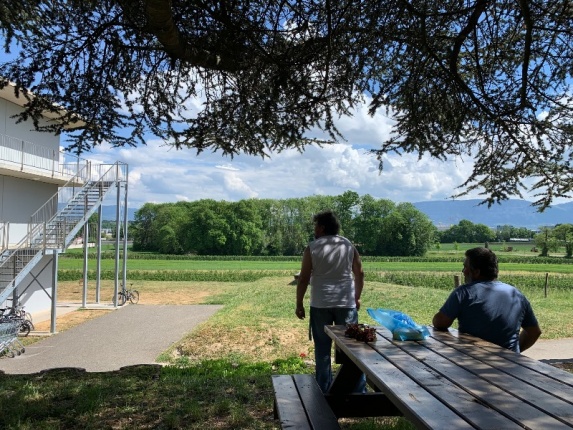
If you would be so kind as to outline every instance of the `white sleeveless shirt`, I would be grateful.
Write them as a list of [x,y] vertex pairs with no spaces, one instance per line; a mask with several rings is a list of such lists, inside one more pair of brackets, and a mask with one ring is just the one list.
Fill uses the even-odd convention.
[[310,280],[311,288],[310,306],[318,308],[356,308],[354,281],[352,266],[354,255],[354,247],[348,239],[337,235],[329,235],[320,237],[309,244],[312,262],[312,271]]

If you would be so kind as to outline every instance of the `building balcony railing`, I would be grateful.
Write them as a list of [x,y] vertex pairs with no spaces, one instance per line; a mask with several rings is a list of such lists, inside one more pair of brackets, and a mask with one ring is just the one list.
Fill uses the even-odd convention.
[[6,135],[0,134],[0,169],[2,173],[19,177],[34,179],[37,177],[44,179],[50,179],[54,183],[66,182],[71,178],[77,175],[87,163],[87,161],[64,151],[56,150],[27,141]]

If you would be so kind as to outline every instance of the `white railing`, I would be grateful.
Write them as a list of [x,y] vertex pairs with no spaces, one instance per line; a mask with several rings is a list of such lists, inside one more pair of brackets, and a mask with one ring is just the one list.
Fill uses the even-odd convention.
[[79,183],[85,183],[89,177],[90,167],[89,161],[87,164],[81,166],[80,170],[63,186],[59,188],[57,192],[41,207],[30,217],[28,237],[31,233],[39,224],[44,223],[51,219],[59,210],[58,206],[59,202],[69,202],[78,193],[82,190],[83,186],[76,185]]
[[[46,224],[49,224],[63,208],[65,204],[72,201],[80,192],[85,192],[89,189],[97,187],[102,194],[106,188],[100,185],[107,183],[113,183],[127,180],[127,165],[119,162],[112,164],[93,164],[88,162],[79,173],[68,181],[69,186],[63,186],[39,209],[31,216],[29,225],[28,238],[32,240],[44,231],[44,237],[46,237]],[[76,214],[73,219],[66,220],[62,219],[57,223],[58,232],[52,231],[57,237],[63,240],[68,232],[68,229],[74,227],[79,220],[75,219],[78,215]],[[83,216],[91,208],[85,206]],[[74,185],[78,183],[84,183],[87,185],[81,186]]]
[[60,176],[65,177],[71,177],[77,174],[82,165],[86,163],[86,160],[66,152],[53,149],[27,141],[6,135],[0,134],[0,159],[2,163],[12,166],[15,170],[24,171],[28,169],[32,169],[40,171],[52,177]]

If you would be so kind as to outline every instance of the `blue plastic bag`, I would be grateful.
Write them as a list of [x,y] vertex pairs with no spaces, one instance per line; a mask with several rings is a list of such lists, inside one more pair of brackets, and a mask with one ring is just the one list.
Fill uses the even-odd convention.
[[368,308],[367,311],[370,316],[376,321],[391,331],[393,335],[393,339],[402,341],[409,340],[423,340],[430,335],[427,328],[418,324],[408,315],[399,311],[388,309],[379,308],[377,309]]

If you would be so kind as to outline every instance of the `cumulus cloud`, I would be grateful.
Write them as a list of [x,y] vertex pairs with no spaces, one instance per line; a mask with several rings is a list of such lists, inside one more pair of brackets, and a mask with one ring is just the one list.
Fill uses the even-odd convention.
[[471,170],[471,164],[458,160],[443,162],[428,157],[419,160],[417,155],[407,154],[400,156],[393,154],[384,156],[384,170],[378,171],[378,160],[368,149],[377,148],[389,135],[392,120],[380,114],[370,117],[366,106],[355,108],[353,117],[341,118],[338,126],[346,138],[346,142],[327,145],[307,147],[303,153],[293,150],[287,150],[267,158],[239,155],[231,159],[216,153],[204,152],[199,155],[193,150],[177,150],[158,140],[149,140],[145,146],[123,148],[97,147],[87,158],[107,163],[121,161],[129,164],[129,206],[137,208],[147,202],[159,203],[205,199],[235,201],[248,198],[260,198],[281,199],[314,195],[339,195],[350,189],[361,195],[368,194],[376,198],[385,198],[398,202],[443,199],[457,193],[456,187],[464,181]]

